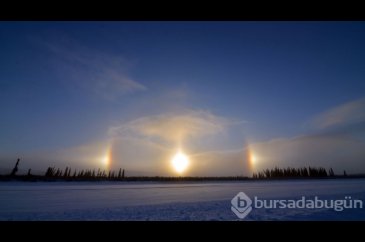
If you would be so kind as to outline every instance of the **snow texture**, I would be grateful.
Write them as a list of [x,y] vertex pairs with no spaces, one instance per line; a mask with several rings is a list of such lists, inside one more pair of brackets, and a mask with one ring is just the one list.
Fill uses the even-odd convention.
[[[326,179],[322,180],[259,181],[215,182],[189,182],[173,183],[139,182],[0,182],[0,220],[67,220],[203,220],[240,220],[231,210],[231,200],[240,190],[252,198],[256,196],[260,199],[299,199],[303,196],[311,200],[315,195],[320,199],[342,199],[346,196],[365,201],[365,179]],[[365,220],[365,208],[347,209],[336,211],[332,209],[297,209],[281,208],[272,209],[254,208],[244,220]]]

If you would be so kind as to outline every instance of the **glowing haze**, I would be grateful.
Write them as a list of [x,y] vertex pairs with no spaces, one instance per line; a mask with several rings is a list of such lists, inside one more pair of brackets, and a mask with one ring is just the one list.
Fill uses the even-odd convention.
[[125,169],[126,175],[207,176],[222,176],[251,175],[253,171],[277,166],[282,167],[321,166],[334,169],[335,173],[365,173],[365,23],[361,22],[1,22],[0,30],[0,174],[9,170],[19,156],[22,160],[20,167],[24,173],[29,167],[35,172],[44,172],[48,166],[81,168]]

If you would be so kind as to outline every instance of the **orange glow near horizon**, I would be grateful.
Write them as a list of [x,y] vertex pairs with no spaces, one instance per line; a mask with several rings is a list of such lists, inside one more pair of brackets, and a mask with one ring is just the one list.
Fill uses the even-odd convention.
[[109,147],[106,152],[105,154],[101,159],[101,163],[105,166],[103,167],[109,168],[111,164],[112,159],[112,155],[111,148]]
[[248,147],[247,145],[246,150],[246,157],[248,165],[249,168],[252,173],[254,170],[255,165],[257,162],[257,156],[255,155],[249,145]]

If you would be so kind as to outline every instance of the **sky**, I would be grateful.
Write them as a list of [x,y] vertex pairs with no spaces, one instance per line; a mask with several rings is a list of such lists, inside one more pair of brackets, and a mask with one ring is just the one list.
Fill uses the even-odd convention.
[[[365,22],[168,22],[21,22],[0,22],[0,171],[10,170],[17,158],[21,158],[20,170],[44,171],[50,166],[78,169],[126,169],[126,175],[250,176],[253,172],[268,168],[313,166],[331,168],[337,173],[365,173]],[[184,173],[177,173],[172,164],[173,156],[179,152],[185,154],[190,161]]]

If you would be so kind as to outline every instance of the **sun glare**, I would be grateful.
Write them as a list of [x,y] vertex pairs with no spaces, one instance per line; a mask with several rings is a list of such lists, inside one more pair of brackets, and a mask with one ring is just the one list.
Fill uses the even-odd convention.
[[176,172],[181,173],[185,171],[189,164],[189,158],[184,154],[180,152],[179,152],[173,157],[172,161],[172,165],[174,168]]
[[254,165],[257,161],[257,160],[256,156],[252,154],[251,157],[251,161]]
[[102,164],[106,166],[110,165],[109,164],[109,156],[108,155],[104,155],[106,156],[102,157]]

